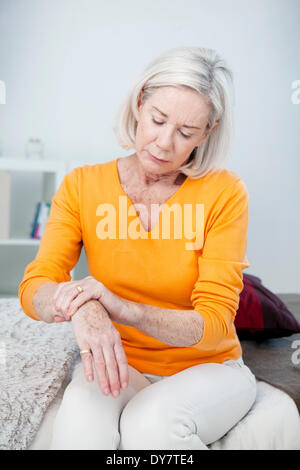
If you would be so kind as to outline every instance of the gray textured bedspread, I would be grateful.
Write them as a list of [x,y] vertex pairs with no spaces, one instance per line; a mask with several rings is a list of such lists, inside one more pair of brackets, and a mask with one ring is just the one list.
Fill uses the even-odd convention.
[[[246,340],[242,340],[241,344],[243,352],[243,358],[245,363],[255,375],[257,379],[268,383],[286,392],[295,401],[300,415],[300,333],[288,337],[276,338],[260,342]],[[287,306],[300,323],[300,294],[276,294]]]
[[[70,323],[50,324],[35,321],[26,316],[22,310],[18,298],[5,298],[0,300],[0,449],[12,449],[19,450],[27,448],[36,435],[45,412],[63,384],[70,379],[70,374],[75,362],[80,359],[78,347]],[[300,364],[294,363],[293,358],[299,361],[300,355],[297,351],[300,347],[300,333],[292,336],[265,341],[261,343],[245,340],[241,341],[244,361],[259,380],[264,381],[288,393],[294,400],[300,413]],[[292,313],[300,320],[300,294],[277,294],[286,304]],[[299,343],[296,349],[291,348],[297,339]]]
[[71,323],[49,324],[33,320],[25,315],[21,308],[18,298],[1,298],[0,303],[0,450],[19,450],[26,449],[38,431],[42,419],[47,408],[57,394],[64,381],[68,380],[74,361],[79,357],[78,349]]

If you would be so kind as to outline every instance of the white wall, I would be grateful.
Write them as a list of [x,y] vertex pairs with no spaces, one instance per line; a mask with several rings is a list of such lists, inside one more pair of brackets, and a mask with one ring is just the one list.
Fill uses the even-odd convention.
[[[119,104],[136,77],[154,57],[171,47],[193,45],[215,48],[225,57],[234,72],[236,92],[236,118],[235,141],[231,162],[228,168],[236,172],[244,179],[250,194],[250,218],[248,252],[250,268],[245,271],[261,277],[265,285],[276,292],[300,292],[299,279],[300,252],[299,245],[299,192],[300,106],[291,103],[291,83],[300,78],[299,30],[300,0],[164,0],[158,1],[128,0],[0,0],[0,79],[6,82],[6,105],[0,105],[0,138],[5,156],[14,157],[23,156],[25,142],[31,136],[40,137],[45,143],[46,158],[91,159],[103,162],[129,154],[118,146],[112,130],[113,120]],[[22,183],[20,179],[13,189],[21,191]],[[3,252],[0,247],[0,256],[4,264]],[[13,263],[13,252],[8,260]]]

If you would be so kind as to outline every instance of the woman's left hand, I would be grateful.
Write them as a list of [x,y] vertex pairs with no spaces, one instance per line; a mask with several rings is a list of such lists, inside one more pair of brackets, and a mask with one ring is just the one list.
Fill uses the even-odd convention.
[[[94,299],[98,301],[106,288],[104,285],[91,276],[87,276],[81,280],[65,282],[60,283],[57,288],[53,297],[54,306],[58,314],[55,318],[55,322],[69,321],[74,313],[78,310],[78,308],[88,301]],[[81,292],[76,288],[80,286],[83,290]]]
[[[91,276],[89,276],[81,280],[65,282],[60,283],[54,295],[53,300],[55,308],[59,314],[55,318],[55,322],[69,321],[71,318],[84,303],[94,299],[102,303],[107,310],[111,320],[123,324],[129,324],[132,311],[126,308],[126,301],[113,293],[100,282]],[[79,286],[83,289],[82,292],[78,292],[77,286]]]

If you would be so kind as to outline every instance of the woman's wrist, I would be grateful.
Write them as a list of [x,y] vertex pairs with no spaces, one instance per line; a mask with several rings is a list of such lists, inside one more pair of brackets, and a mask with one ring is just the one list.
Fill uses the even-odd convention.
[[99,326],[99,322],[111,321],[107,312],[103,306],[99,301],[95,300],[88,301],[80,307],[78,309],[72,316],[71,319],[72,322],[77,321],[77,319],[83,318],[88,321],[93,323],[94,327],[96,322]]
[[55,322],[55,316],[60,315],[56,311],[51,300],[52,300],[54,294],[57,288],[58,283],[50,281],[41,285],[36,291],[34,295],[32,300],[33,306],[37,315],[38,315],[39,319],[47,323],[51,323]]
[[143,308],[143,304],[137,303],[118,296],[108,289],[104,287],[103,292],[99,301],[105,308],[107,311],[111,320],[124,325],[133,326],[137,327],[142,320],[143,315],[144,311]]

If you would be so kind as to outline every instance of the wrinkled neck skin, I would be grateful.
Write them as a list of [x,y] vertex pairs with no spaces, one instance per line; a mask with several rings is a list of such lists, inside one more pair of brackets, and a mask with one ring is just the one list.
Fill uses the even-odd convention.
[[155,174],[145,171],[135,153],[132,157],[132,163],[136,170],[137,176],[137,180],[144,186],[149,188],[155,184],[167,187],[171,187],[175,185],[181,185],[185,180],[188,177],[181,172],[176,170],[163,174]]

